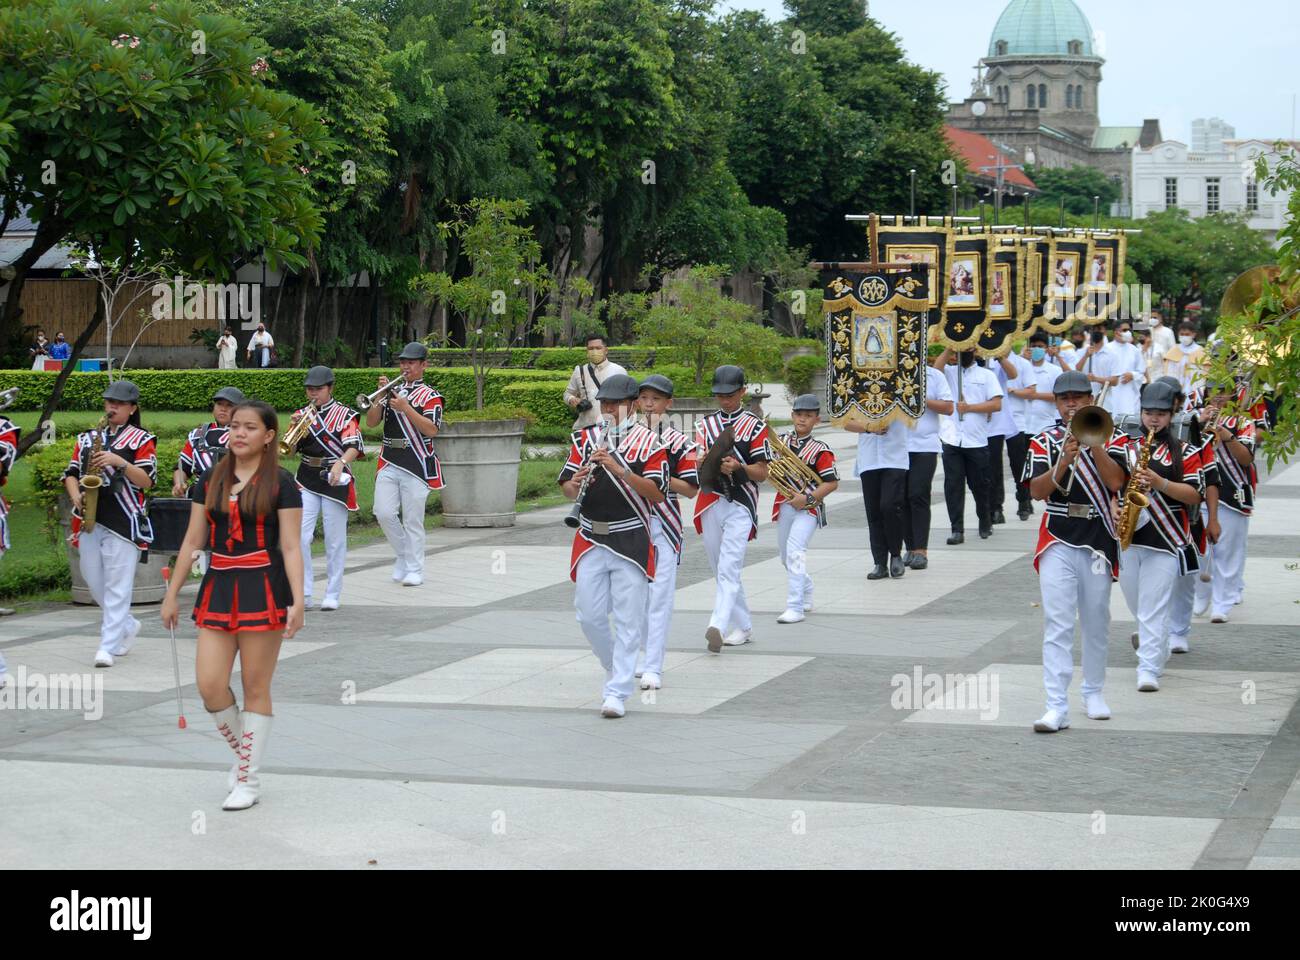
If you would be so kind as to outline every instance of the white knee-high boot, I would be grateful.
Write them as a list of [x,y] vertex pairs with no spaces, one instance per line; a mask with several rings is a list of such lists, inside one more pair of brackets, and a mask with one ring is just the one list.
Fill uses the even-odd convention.
[[219,731],[236,755],[236,759],[233,763],[228,775],[227,787],[228,791],[234,789],[238,775],[240,739],[242,735],[242,720],[238,705],[233,696],[232,691],[232,705],[219,711],[209,711]]
[[273,717],[266,715],[245,711],[241,713],[242,729],[240,740],[238,773],[236,785],[223,804],[223,810],[245,810],[258,802],[260,790],[259,771],[264,757]]

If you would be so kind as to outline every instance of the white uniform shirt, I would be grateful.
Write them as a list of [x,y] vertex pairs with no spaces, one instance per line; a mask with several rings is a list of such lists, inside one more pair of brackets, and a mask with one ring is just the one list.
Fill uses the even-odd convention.
[[1004,390],[1003,410],[994,416],[990,436],[1013,437],[1025,432],[1025,401],[1012,395],[1010,391],[1022,389],[1030,384],[1027,378],[1032,365],[1029,361],[1013,352],[1006,357],[1015,367],[1017,372],[1014,378],[1008,377],[1000,361],[994,359],[988,360],[988,368],[997,375]]
[[[1094,355],[1088,353],[1092,343],[1087,344],[1083,350],[1077,351],[1071,356],[1070,361],[1072,368],[1088,374],[1100,377],[1108,377],[1114,374],[1115,359],[1113,354],[1109,349],[1111,343],[1108,339]],[[1091,385],[1094,398],[1098,396],[1104,385],[1096,382]]]
[[859,434],[858,450],[853,473],[859,475],[870,470],[893,469],[909,470],[908,439],[911,432],[903,421],[894,420],[883,434]]
[[[1055,402],[1050,400],[1033,400],[1027,402],[1025,417],[1025,433],[1031,437],[1035,436],[1054,425],[1059,416]],[[1045,360],[1040,364],[1030,363],[1029,379],[1024,383],[1025,387],[1033,386],[1036,391],[1051,394],[1057,379],[1063,371],[1057,365]]]
[[1126,373],[1132,373],[1134,378],[1127,383],[1119,383],[1111,387],[1107,395],[1105,409],[1114,416],[1137,414],[1141,390],[1145,380],[1145,362],[1139,347],[1131,343],[1110,342],[1105,350],[1110,353],[1112,365],[1109,376],[1121,376]]
[[[909,453],[941,453],[940,433],[941,423],[951,419],[927,409],[925,414],[919,419],[915,428],[909,432],[908,449]],[[946,377],[939,371],[931,367],[926,370],[926,401],[952,401],[953,397]]]
[[[997,377],[987,369],[975,364],[961,371],[961,382],[959,391],[958,377],[959,363],[950,363],[943,368],[954,398],[962,397],[967,404],[979,404],[1005,395]],[[944,438],[945,443],[965,448],[986,447],[990,433],[990,415],[983,413],[967,413],[963,415],[953,415],[950,437]]]
[[1152,325],[1149,335],[1157,361],[1177,342],[1173,330],[1163,323],[1158,326]]

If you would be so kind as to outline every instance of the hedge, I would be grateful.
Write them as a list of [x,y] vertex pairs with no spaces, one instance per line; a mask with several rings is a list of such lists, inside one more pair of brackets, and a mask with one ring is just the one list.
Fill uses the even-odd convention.
[[[58,441],[25,458],[32,466],[33,473],[34,503],[51,510],[57,505],[59,496],[64,490],[62,476],[72,456],[75,438],[69,437]],[[159,496],[171,497],[172,474],[184,442],[179,440],[162,440],[157,443],[156,454],[158,466],[155,485],[145,493],[147,497]]]
[[[127,371],[126,378],[137,384],[141,392],[141,404],[146,414],[151,409],[200,411],[210,409],[212,394],[222,386],[234,386],[280,410],[296,409],[305,403],[303,384],[305,369],[239,370],[204,370],[166,371],[147,370]],[[52,392],[56,372],[0,371],[0,390],[18,386],[20,393],[12,409],[28,411],[40,410]],[[429,368],[425,379],[443,395],[447,410],[475,407],[475,385],[472,368]],[[107,373],[75,372],[68,378],[59,408],[63,410],[102,410],[102,394],[108,382]],[[484,404],[501,403],[503,386],[516,382],[557,382],[562,392],[565,379],[552,371],[508,369],[490,370],[484,389]],[[380,369],[336,369],[335,395],[349,405],[357,394],[374,392]]]

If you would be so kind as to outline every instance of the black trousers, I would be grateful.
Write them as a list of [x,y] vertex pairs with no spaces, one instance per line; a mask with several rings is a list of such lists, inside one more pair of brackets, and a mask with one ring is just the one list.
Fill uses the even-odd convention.
[[867,470],[860,475],[868,524],[869,539],[873,560],[876,565],[887,565],[891,557],[902,556],[903,518],[902,511],[906,496],[908,471],[900,469]]
[[990,437],[988,442],[990,469],[989,499],[992,510],[1002,510],[1005,503],[1005,492],[1003,466],[1003,451],[1004,445],[1011,468],[1011,481],[1014,488],[1017,504],[1024,505],[1030,500],[1027,488],[1019,482],[1023,472],[1029,439],[1024,433],[1008,437]]
[[913,452],[909,454],[910,466],[907,476],[907,487],[903,510],[903,539],[908,551],[928,550],[928,538],[932,519],[931,506],[931,486],[939,457],[938,453]]
[[989,483],[989,447],[959,447],[943,444],[943,463],[945,472],[944,493],[952,530],[956,532],[964,532],[964,490],[968,485],[976,504],[979,525],[981,530],[991,529],[991,514],[988,491]]

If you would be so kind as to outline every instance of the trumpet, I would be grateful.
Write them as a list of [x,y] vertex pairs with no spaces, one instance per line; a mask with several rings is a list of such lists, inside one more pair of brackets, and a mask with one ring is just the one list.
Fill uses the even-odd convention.
[[20,392],[20,387],[12,387],[0,392],[0,411],[8,409],[16,400]]
[[[1100,406],[1095,404],[1080,408],[1073,416],[1067,429],[1067,438],[1072,435],[1077,438],[1081,446],[1100,446],[1109,441],[1114,431],[1114,422],[1110,413]],[[1071,463],[1071,475],[1064,492],[1067,498],[1072,488],[1076,473],[1076,465]]]
[[292,456],[296,451],[297,446],[306,435],[310,427],[318,421],[319,417],[315,405],[311,404],[307,408],[307,412],[294,423],[279,442],[279,454],[283,457]]
[[374,404],[386,399],[388,394],[398,388],[406,386],[401,377],[388,381],[385,385],[369,395],[359,394],[355,397],[354,402],[358,409],[364,412],[370,409]]

